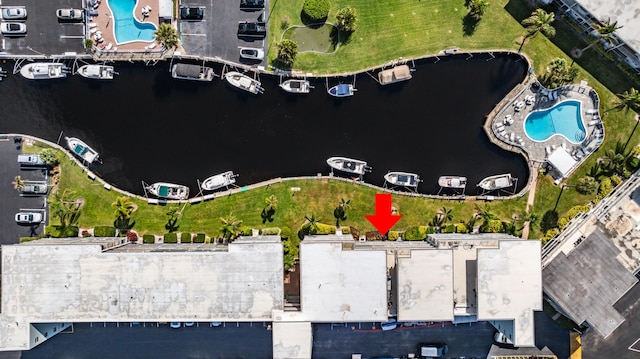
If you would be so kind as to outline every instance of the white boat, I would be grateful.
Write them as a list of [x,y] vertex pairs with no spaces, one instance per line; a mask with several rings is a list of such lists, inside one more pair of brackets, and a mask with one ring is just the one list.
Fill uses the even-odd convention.
[[238,88],[249,92],[255,94],[260,94],[264,92],[264,90],[261,86],[261,83],[256,79],[250,77],[241,73],[234,71],[230,71],[224,74],[224,79],[230,84]]
[[80,67],[77,72],[81,76],[86,78],[95,79],[105,79],[110,80],[114,78],[114,67],[109,65],[91,64],[87,64]]
[[465,188],[467,183],[467,179],[466,177],[458,176],[440,176],[438,180],[438,184],[440,187],[449,188],[463,189]]
[[44,79],[52,79],[65,78],[67,74],[66,73],[66,67],[63,63],[45,62],[34,62],[23,66],[20,69],[20,74],[24,77],[28,79],[33,79],[37,80]]
[[97,160],[99,157],[98,153],[90,147],[85,143],[79,139],[74,137],[65,137],[66,142],[68,147],[74,154],[90,164]]
[[352,96],[356,90],[353,86],[352,84],[339,84],[332,87],[328,90],[328,92],[331,96],[338,97],[345,97]]
[[313,86],[311,86],[309,81],[305,79],[290,79],[283,82],[279,85],[284,91],[291,93],[309,93]]
[[176,200],[186,200],[189,196],[189,189],[187,186],[169,183],[163,182],[157,182],[145,187],[149,192],[155,196],[160,198]]
[[391,171],[384,175],[384,179],[389,183],[397,186],[412,187],[417,187],[420,181],[418,174],[403,172]]
[[412,77],[411,71],[408,65],[404,64],[403,65],[399,65],[389,69],[383,70],[378,73],[378,79],[380,84],[383,85],[391,84],[411,79]]
[[173,65],[171,73],[173,78],[180,79],[200,81],[212,81],[215,76],[213,68],[209,67],[192,64],[177,63]]
[[478,187],[488,191],[511,187],[514,183],[515,179],[509,174],[502,174],[500,175],[496,175],[487,177],[483,179],[479,182]]
[[332,157],[326,160],[328,165],[334,169],[353,174],[362,175],[371,170],[365,161],[357,160],[344,157]]
[[234,184],[236,182],[235,177],[238,177],[232,171],[228,171],[223,173],[211,176],[204,180],[201,184],[202,190],[207,190],[211,191]]

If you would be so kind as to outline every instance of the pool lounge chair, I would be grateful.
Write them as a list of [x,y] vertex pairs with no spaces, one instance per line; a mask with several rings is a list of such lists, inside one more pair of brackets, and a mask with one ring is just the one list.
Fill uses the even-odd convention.
[[596,114],[598,113],[598,109],[587,109],[585,112],[588,114]]
[[553,100],[553,92],[549,91],[551,92],[548,92],[547,96],[549,100]]
[[112,46],[113,48],[113,43],[111,42],[109,42],[105,49],[107,50],[111,50]]
[[553,94],[553,100],[557,100],[558,99],[558,95],[557,91],[554,91]]

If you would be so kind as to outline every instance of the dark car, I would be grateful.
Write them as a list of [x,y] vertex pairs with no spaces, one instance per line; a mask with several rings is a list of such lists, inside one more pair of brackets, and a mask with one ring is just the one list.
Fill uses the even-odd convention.
[[238,26],[238,36],[257,37],[266,37],[266,28],[264,22],[250,22],[244,21],[246,22],[240,22]]
[[180,10],[180,15],[181,19],[190,20],[202,20],[204,16],[204,8],[202,7],[181,7]]
[[240,3],[240,8],[243,9],[260,9],[264,8],[265,4],[265,0],[241,0]]

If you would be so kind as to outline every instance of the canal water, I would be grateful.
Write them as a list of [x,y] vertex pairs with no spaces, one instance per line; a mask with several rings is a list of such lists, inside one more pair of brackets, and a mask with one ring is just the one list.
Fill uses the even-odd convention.
[[[188,185],[197,194],[197,180],[228,170],[235,171],[239,186],[279,177],[329,174],[326,159],[332,156],[344,156],[367,161],[373,170],[364,177],[365,182],[380,185],[384,183],[383,175],[389,171],[417,172],[423,180],[418,189],[420,193],[438,193],[437,178],[442,175],[459,175],[468,177],[467,195],[478,194],[476,184],[486,176],[509,173],[518,178],[520,189],[526,182],[528,171],[525,160],[519,155],[505,151],[490,142],[482,127],[486,116],[500,100],[526,76],[527,63],[515,55],[476,55],[469,58],[467,54],[416,61],[411,81],[383,87],[367,72],[355,77],[356,94],[349,98],[333,98],[326,93],[327,88],[341,82],[354,82],[354,77],[311,80],[315,88],[307,95],[289,95],[278,88],[279,77],[264,75],[260,76],[266,93],[258,96],[240,92],[218,78],[209,83],[171,79],[168,61],[154,65],[115,63],[118,74],[114,81],[104,82],[72,76],[62,80],[30,81],[12,73],[13,63],[7,62],[1,66],[10,73],[0,84],[0,133],[25,133],[56,142],[61,134],[82,139],[100,153],[104,163],[92,169],[113,185],[137,194],[143,194],[142,181],[149,183],[163,181]],[[213,66],[219,75],[222,68]]]

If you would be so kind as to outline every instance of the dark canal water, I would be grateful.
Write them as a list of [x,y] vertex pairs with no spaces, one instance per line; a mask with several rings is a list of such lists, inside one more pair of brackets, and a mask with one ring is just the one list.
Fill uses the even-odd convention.
[[[526,75],[527,63],[514,55],[501,55],[494,59],[479,54],[466,61],[467,54],[442,58],[417,61],[411,81],[391,86],[380,86],[368,73],[358,75],[356,81],[357,92],[352,98],[336,99],[327,94],[325,80],[316,80],[311,94],[296,96],[282,92],[277,86],[279,79],[273,76],[261,76],[265,94],[258,96],[241,93],[217,78],[211,83],[175,80],[170,77],[168,61],[152,66],[124,63],[115,65],[119,75],[111,82],[102,82],[71,76],[65,80],[33,81],[11,74],[0,83],[0,133],[26,133],[56,142],[60,134],[81,138],[100,153],[105,164],[95,166],[94,171],[116,186],[134,193],[143,194],[141,182],[164,181],[189,185],[193,193],[197,193],[197,180],[228,170],[239,174],[238,184],[245,185],[276,177],[324,174],[330,172],[325,160],[332,156],[343,156],[366,160],[374,170],[365,176],[365,182],[382,185],[384,174],[391,170],[418,173],[423,180],[419,187],[421,194],[438,192],[437,179],[440,175],[460,175],[468,177],[467,194],[477,194],[475,185],[484,177],[507,172],[518,178],[520,187],[526,183],[528,172],[524,159],[519,155],[505,151],[490,143],[482,127],[486,115]],[[351,82],[353,78],[329,79],[329,86],[342,82]],[[7,62],[2,67],[11,73],[13,63]]]

